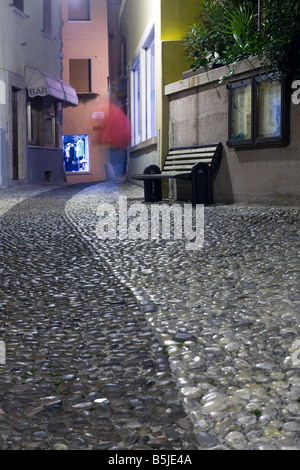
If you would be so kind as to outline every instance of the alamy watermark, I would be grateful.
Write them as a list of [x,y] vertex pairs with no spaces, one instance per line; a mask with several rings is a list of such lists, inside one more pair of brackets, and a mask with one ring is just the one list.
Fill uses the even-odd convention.
[[175,203],[171,205],[163,203],[161,204],[153,204],[149,206],[141,203],[136,203],[128,205],[127,197],[124,196],[119,198],[117,206],[108,203],[100,204],[97,209],[97,216],[98,218],[96,230],[97,238],[103,239],[138,240],[138,239],[149,240],[186,240],[185,248],[188,250],[200,250],[204,244],[204,205],[200,205],[193,206],[187,203],[182,205]]
[[292,103],[296,105],[300,104],[300,80],[294,80],[292,84],[292,89],[295,90],[292,94],[291,100],[292,98]]
[[0,341],[0,365],[5,365],[6,363],[6,348],[5,343],[4,341]]

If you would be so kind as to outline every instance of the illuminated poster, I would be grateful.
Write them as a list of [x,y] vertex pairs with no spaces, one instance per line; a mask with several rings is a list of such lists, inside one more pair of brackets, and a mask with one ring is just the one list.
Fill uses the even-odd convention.
[[63,138],[64,160],[65,172],[78,172],[89,171],[89,135],[64,135]]
[[231,140],[247,140],[252,138],[252,99],[251,84],[247,84],[247,85],[236,87],[232,89],[231,114]]
[[278,82],[263,81],[258,84],[258,136],[261,138],[281,136],[281,84]]

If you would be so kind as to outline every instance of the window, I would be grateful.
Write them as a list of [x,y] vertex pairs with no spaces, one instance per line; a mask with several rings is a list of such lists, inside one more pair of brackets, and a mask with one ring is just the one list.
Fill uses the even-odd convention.
[[252,140],[252,87],[251,80],[244,80],[244,81],[233,83],[229,85],[230,87],[230,136],[229,140],[232,142],[244,142],[250,143]]
[[68,20],[71,21],[89,21],[90,19],[90,0],[68,0]]
[[29,144],[38,145],[40,144],[39,133],[39,111],[38,101],[34,102],[35,101],[30,101],[28,102],[27,103],[27,124],[28,138],[28,142]]
[[140,99],[140,61],[138,57],[132,69],[131,74],[131,86],[132,96],[131,100],[132,118],[132,145],[137,145],[141,140],[141,115],[140,110],[141,106]]
[[282,90],[281,83],[275,82],[257,81],[257,105],[258,109],[257,112],[258,116],[257,125],[257,139],[263,139],[275,137],[279,138],[282,134]]
[[146,93],[146,138],[148,139],[156,135],[156,118],[155,87],[155,42],[154,31],[152,31],[144,47],[146,56]]
[[63,138],[64,159],[65,171],[68,172],[78,172],[89,171],[89,136],[84,134],[82,135],[64,135]]
[[43,0],[44,8],[44,30],[43,30],[45,34],[46,35],[50,37],[52,36],[52,0]]
[[57,147],[57,104],[46,97],[45,98],[37,97],[27,102],[27,121],[28,143],[34,145],[45,147]]
[[20,11],[24,11],[24,0],[13,0],[13,6],[20,10]]
[[44,109],[44,145],[47,147],[55,147],[56,145],[56,107],[55,103],[53,103],[49,105]]
[[273,76],[273,80],[267,79],[266,75],[260,75],[233,82],[228,84],[229,94],[229,134],[228,145],[235,147],[258,145],[267,144],[286,143],[288,139],[287,104],[286,105],[284,83],[277,80]]
[[69,59],[69,81],[71,86],[75,89],[77,93],[91,93],[91,59]]
[[149,33],[145,34],[146,41],[144,40],[138,56],[131,69],[131,112],[132,134],[132,145],[136,145],[143,141],[150,139],[156,136],[156,98],[155,41],[155,32],[153,26]]

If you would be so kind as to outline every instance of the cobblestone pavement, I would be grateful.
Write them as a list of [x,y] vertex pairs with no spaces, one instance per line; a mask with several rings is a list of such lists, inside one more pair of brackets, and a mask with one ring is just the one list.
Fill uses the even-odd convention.
[[1,249],[0,274],[1,278],[0,317],[0,336],[6,345],[6,366],[0,366],[0,449],[182,449],[195,446],[191,423],[181,405],[166,355],[148,324],[141,308],[132,295],[116,278],[103,263],[100,257],[93,254],[88,246],[64,215],[65,203],[79,188],[69,187],[39,194],[16,205],[3,215],[1,221]]
[[0,338],[6,345],[6,364],[0,367],[0,449],[132,449],[136,450],[235,449],[300,449],[300,392],[299,259],[299,208],[232,205],[205,207],[205,241],[203,250],[186,250],[186,240],[99,239],[99,207],[104,203],[118,212],[120,196],[127,197],[128,208],[138,210],[143,199],[141,188],[125,183],[118,185],[108,183],[86,186],[66,186],[45,192],[38,188],[35,194],[28,192],[16,206],[6,191],[2,191],[0,266]]

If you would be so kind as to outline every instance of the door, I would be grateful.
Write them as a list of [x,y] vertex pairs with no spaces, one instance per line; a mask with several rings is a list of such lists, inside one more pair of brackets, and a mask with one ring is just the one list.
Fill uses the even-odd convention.
[[19,180],[19,134],[18,127],[19,129],[18,106],[18,89],[12,87],[12,174],[13,180]]

